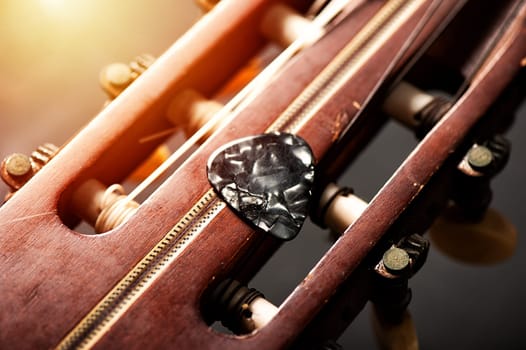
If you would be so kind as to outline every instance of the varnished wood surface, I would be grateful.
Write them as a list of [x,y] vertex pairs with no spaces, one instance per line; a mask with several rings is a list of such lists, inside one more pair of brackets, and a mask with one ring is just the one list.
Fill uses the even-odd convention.
[[[52,332],[52,327],[63,329],[81,316],[85,309],[99,298],[103,288],[115,282],[132,263],[133,257],[141,256],[148,248],[143,242],[155,242],[185,210],[176,203],[194,199],[202,193],[200,186],[181,188],[179,181],[171,180],[164,186],[165,192],[155,194],[144,206],[141,213],[128,224],[134,231],[124,235],[124,228],[109,235],[96,238],[77,235],[63,227],[54,213],[38,217],[23,219],[24,215],[44,214],[58,199],[58,192],[50,198],[35,202],[35,206],[26,212],[19,212],[16,208],[24,199],[24,193],[3,209],[5,217],[20,218],[23,228],[8,235],[18,235],[17,243],[2,241],[10,251],[20,250],[15,245],[26,243],[25,257],[36,265],[55,265],[54,274],[35,277],[38,273],[33,269],[24,269],[18,264],[8,272],[21,278],[20,290],[31,290],[22,301],[11,305],[12,311],[25,309],[45,315],[48,311],[47,306],[39,303],[43,295],[48,295],[47,301],[56,301],[57,312],[65,314],[64,320],[57,320],[56,324],[38,328],[34,334],[40,336],[38,345],[47,346],[43,339],[56,342],[58,335],[48,337]],[[184,328],[201,329],[206,336],[190,335],[181,340],[180,335],[173,331],[154,339],[147,337],[148,345],[167,346],[177,340],[181,344],[206,345],[206,338],[220,338],[226,348],[237,340],[215,335],[201,322],[197,307],[199,294],[215,274],[222,273],[234,260],[232,248],[240,255],[255,236],[233,216],[223,213],[210,227],[211,232],[220,232],[224,237],[216,234],[199,237],[195,247],[188,249],[174,267],[133,307],[123,321],[116,326],[116,332],[103,340],[101,348],[115,342],[141,347],[141,342],[154,329],[183,318],[188,322]],[[314,304],[313,295],[322,299],[331,294],[384,231],[388,222],[377,220],[380,211],[391,210],[394,218],[401,208],[390,207],[391,200],[380,204],[381,197],[364,218],[331,251],[318,268],[322,273],[302,284],[273,323],[269,327],[245,342],[246,346],[273,347],[285,344],[319,306]],[[395,194],[404,194],[408,200],[417,193],[413,181],[424,185],[437,163],[430,162],[417,170],[409,166],[401,170],[390,186],[398,188],[390,194],[385,189],[384,200]],[[183,178],[201,174],[198,178],[204,178],[204,164],[207,154],[226,139],[239,136],[240,131],[233,127],[223,134],[224,139],[211,141],[202,153],[193,158],[177,175]],[[470,125],[462,115],[469,107],[474,122],[487,106],[468,104],[447,121],[459,131],[456,135],[459,139]],[[451,134],[435,133],[420,147],[418,156],[431,152],[440,141]],[[500,73],[499,84],[492,85],[490,90],[496,93],[518,68],[510,63],[513,68]],[[51,167],[30,185],[36,188],[45,175],[65,179],[58,168]],[[378,222],[376,229],[367,228],[368,234],[377,236],[359,244],[355,238],[365,232],[365,222]],[[524,49],[518,39],[501,59],[513,59]],[[264,100],[245,112],[247,116],[267,112],[270,107]],[[197,266],[192,258],[212,255],[217,258],[216,266],[202,262]],[[71,299],[71,295],[82,295],[81,307],[76,308],[59,301]],[[263,131],[267,122],[261,119],[242,132]],[[308,125],[302,133],[309,141],[318,129]],[[42,256],[39,249],[49,245],[55,246],[54,254]],[[165,221],[156,221],[155,227],[140,218],[153,217],[164,217]],[[329,146],[328,142],[313,146],[318,156]],[[6,292],[7,300],[19,300],[18,290]],[[450,150],[444,149],[435,162],[442,162]],[[230,223],[228,233],[219,223],[224,219]],[[64,278],[68,274],[75,277],[78,285],[71,285],[71,281]],[[7,254],[2,262],[10,265],[15,260]],[[357,253],[351,260],[342,258],[349,255],[348,248]],[[275,109],[283,108],[287,101],[271,105]],[[145,305],[154,306],[149,313],[142,312]],[[143,321],[139,327],[130,324],[138,318]],[[336,130],[329,127],[324,132],[330,135]],[[106,266],[112,266],[111,272],[106,270]],[[33,326],[26,326],[27,334]],[[108,257],[102,263],[100,256]],[[277,343],[268,343],[270,337]],[[330,266],[340,269],[331,271]],[[36,227],[45,221],[45,226]],[[50,231],[58,231],[53,236]],[[337,254],[344,250],[347,254]],[[197,276],[193,270],[201,272]]]

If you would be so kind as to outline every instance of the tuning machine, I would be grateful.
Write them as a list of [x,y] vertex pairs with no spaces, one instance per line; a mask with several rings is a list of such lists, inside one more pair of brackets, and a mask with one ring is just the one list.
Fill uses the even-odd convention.
[[415,327],[408,309],[412,294],[408,281],[424,264],[429,250],[429,242],[416,233],[405,237],[385,251],[382,258],[374,268],[375,276],[371,300],[373,304],[372,315],[373,329],[381,349],[418,349],[418,342]]
[[429,231],[434,244],[442,251],[453,258],[465,262],[479,264],[490,264],[502,261],[513,255],[517,242],[517,232],[514,226],[496,210],[489,208],[492,197],[490,182],[493,177],[504,168],[509,156],[510,144],[505,138],[499,135],[495,135],[486,141],[474,144],[468,151],[459,164],[455,172],[449,203],[441,217],[438,218]]
[[5,200],[6,201],[44,166],[55,156],[59,149],[58,147],[50,143],[45,143],[32,152],[30,156],[20,153],[15,153],[8,156],[3,160],[0,166],[0,175],[2,179],[9,187],[11,191],[6,195]]
[[[512,255],[516,245],[516,230],[511,223],[495,210],[488,208],[492,198],[490,180],[503,169],[508,160],[511,146],[509,142],[501,135],[494,135],[485,139],[480,140],[473,144],[458,164],[452,179],[451,199],[443,213],[429,230],[432,240],[438,248],[448,255],[464,262],[483,264],[495,263],[504,260]],[[383,103],[383,111],[414,131],[418,138],[422,138],[438,123],[451,107],[452,103],[447,98],[431,95],[406,82],[401,82],[392,91]]]

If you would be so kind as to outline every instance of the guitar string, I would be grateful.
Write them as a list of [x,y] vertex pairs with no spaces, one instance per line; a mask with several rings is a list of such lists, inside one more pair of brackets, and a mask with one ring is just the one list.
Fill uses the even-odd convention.
[[[367,23],[364,27],[353,39],[350,44],[343,49],[327,67],[321,74],[317,76],[301,94],[297,97],[271,126],[267,132],[281,130],[292,133],[296,133],[304,124],[316,114],[319,110],[334,94],[338,90],[342,87],[374,53],[386,40],[392,30],[398,26],[405,20],[402,11],[395,13],[403,4],[398,4],[398,7],[393,6],[392,11],[385,11],[385,13],[379,13],[381,22],[386,22],[388,23],[379,30],[372,22]],[[415,3],[408,3],[409,8],[408,11],[416,9],[420,4]],[[361,49],[360,55],[356,56],[351,55],[359,49]],[[369,40],[375,34],[376,41]],[[293,122],[286,126],[290,119]],[[352,56],[351,60],[345,58]],[[391,20],[387,22],[389,16]]]
[[[104,320],[117,318],[120,311],[125,309],[116,306],[101,322],[97,323],[101,316],[108,306],[115,303],[120,295],[126,292],[140,276],[143,276],[149,266],[156,258],[169,244],[173,240],[179,241],[183,240],[189,243],[197,231],[193,230],[188,231],[191,235],[180,235],[192,221],[192,213],[198,214],[201,210],[209,205],[216,197],[213,191],[209,190],[188,213],[174,227],[150,253],[135,266],[115,288],[111,290],[108,294],[61,342],[57,348],[62,349],[77,348],[88,348],[97,341],[88,334],[100,333],[100,328],[107,324]],[[191,137],[159,167],[128,195],[126,199],[129,203],[146,189],[202,138],[206,134],[212,129],[219,120],[223,120],[237,108],[241,108],[254,98],[262,87],[295,55],[303,49],[317,41],[321,36],[313,37],[311,33],[306,33],[292,43],[269,65],[252,81],[221,109],[216,115]],[[318,28],[326,27],[348,5],[346,0],[332,1],[311,23]],[[213,212],[217,212],[224,205],[223,201],[215,204]],[[128,298],[126,303],[133,303],[133,298]],[[127,293],[133,295],[140,295],[137,293]],[[176,257],[175,251],[172,257]],[[84,336],[87,332],[88,336]]]
[[[127,197],[127,201],[131,202],[167,171],[173,165],[195,146],[198,142],[216,126],[221,122],[226,123],[230,121],[234,115],[233,111],[241,109],[252,101],[259,93],[285,65],[288,61],[302,50],[318,41],[324,31],[311,30],[313,31],[305,33],[292,43],[255,78],[237,94],[206,123],[184,143],[167,159],[132,191]],[[327,6],[312,22],[312,27],[322,29],[329,25],[336,16],[342,12],[347,5],[348,0],[336,0],[332,6]]]
[[[221,123],[226,123],[234,117],[234,111],[243,108],[258,95],[267,84],[283,67],[294,56],[305,48],[312,45],[322,37],[327,26],[345,9],[350,12],[365,0],[357,0],[348,6],[348,0],[334,0],[317,16],[311,22],[310,31],[304,33],[290,45],[262,72],[233,98],[203,126],[172,154],[144,180],[133,189],[131,193],[118,201],[113,207],[105,209],[97,219],[96,232],[104,232],[128,220],[135,212],[137,208],[137,202],[133,201],[137,196],[144,192],[171,167],[194,148],[195,145],[217,125]],[[114,221],[110,220],[119,217],[124,220]],[[148,137],[155,137],[160,134],[155,134]]]
[[[226,205],[223,201],[219,200],[213,190],[209,189],[197,203],[131,271],[66,335],[56,348],[62,349],[81,348],[89,348],[98,342],[118,320],[119,316],[126,312],[129,308],[176,258],[192,240],[196,238]],[[385,24],[391,28],[389,18],[385,13],[391,13],[391,20],[400,20],[400,16],[395,16],[397,9],[408,17],[417,4],[421,5],[427,0],[391,0],[371,19],[384,41],[388,38],[382,29]],[[347,54],[346,58],[339,55],[331,62],[331,69],[335,66],[341,66],[341,62],[335,62],[342,59],[348,62],[365,62],[365,59],[349,59],[361,54],[360,45],[356,45],[353,39],[344,49]],[[309,89],[313,95],[318,93],[319,84],[311,84],[305,90]],[[339,75],[339,79],[348,78],[348,74]],[[304,103],[303,98],[294,102],[299,104]],[[349,46],[354,46],[354,50],[345,50]],[[334,78],[330,73],[325,79]],[[328,93],[333,90],[323,90],[322,93]],[[373,40],[377,37],[373,35],[369,40]],[[285,113],[277,119],[282,120]],[[401,6],[405,3],[413,6]],[[319,75],[326,74],[325,70]],[[294,114],[290,118],[294,118]]]

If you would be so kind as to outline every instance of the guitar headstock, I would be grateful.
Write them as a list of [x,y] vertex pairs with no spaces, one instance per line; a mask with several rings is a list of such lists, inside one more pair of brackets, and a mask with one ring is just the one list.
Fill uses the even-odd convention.
[[[147,305],[153,323],[141,330],[149,336],[160,320],[183,320],[182,316],[157,315],[183,312],[190,325],[198,324],[196,333],[188,336],[185,345],[197,342],[199,332],[204,330],[206,339],[217,336],[208,327],[208,298],[223,278],[237,278],[263,292],[267,300],[278,306],[288,302],[276,319],[281,325],[262,328],[261,337],[287,337],[300,323],[292,312],[299,305],[316,312],[321,308],[312,303],[328,303],[326,309],[296,340],[319,340],[307,334],[316,328],[323,335],[339,334],[371,296],[371,272],[392,244],[415,232],[427,236],[427,229],[454,187],[451,179],[459,176],[458,166],[473,144],[485,142],[493,133],[486,130],[504,131],[506,124],[497,113],[507,113],[505,107],[517,98],[502,103],[492,116],[484,112],[492,105],[481,97],[498,100],[491,86],[509,86],[520,70],[500,72],[499,68],[509,64],[506,57],[526,53],[512,36],[493,46],[490,33],[481,34],[488,50],[474,45],[466,48],[467,53],[449,54],[463,45],[442,39],[411,69],[404,70],[418,50],[404,44],[403,35],[418,43],[418,35],[407,30],[377,57],[368,58],[380,62],[363,74],[345,96],[336,97],[320,114],[318,123],[278,130],[297,133],[312,147],[317,164],[314,199],[323,196],[322,189],[348,167],[337,183],[351,186],[365,207],[358,203],[357,217],[375,196],[373,208],[337,242],[308,219],[296,239],[282,244],[241,220],[229,206],[217,206],[207,196],[215,196],[206,178],[207,157],[228,141],[275,130],[271,119],[264,119],[284,108],[294,100],[286,96],[286,90],[301,92],[331,59],[308,66],[313,56],[334,55],[353,37],[342,39],[342,24],[356,32],[384,5],[383,1],[361,2],[354,11],[356,24],[350,24],[342,14],[329,26],[328,35],[285,63],[286,69],[275,72],[250,102],[240,108],[233,126],[222,126],[218,135],[199,137],[205,150],[197,154],[151,195],[139,195],[135,201],[141,204],[136,218],[134,208],[129,223],[99,236],[85,223],[79,230],[79,217],[90,217],[90,209],[74,212],[91,195],[77,195],[77,190],[90,178],[97,178],[104,191],[112,183],[124,183],[128,194],[137,187],[137,180],[124,180],[158,145],[175,151],[185,137],[164,115],[189,113],[184,107],[194,100],[209,102],[212,96],[217,105],[206,105],[204,115],[215,114],[232,96],[237,83],[226,82],[261,46],[264,38],[243,43],[255,28],[231,38],[226,24],[224,28],[211,25],[219,12],[248,11],[244,25],[260,18],[267,1],[255,1],[255,5],[225,6],[212,12],[193,28],[194,37],[203,41],[183,44],[198,50],[203,47],[213,49],[214,29],[240,45],[203,59],[194,66],[190,61],[193,51],[174,46],[167,54],[161,54],[177,36],[175,26],[179,22],[165,13],[179,13],[189,28],[199,12],[192,4],[149,4],[147,12],[130,5],[125,15],[121,7],[97,9],[106,24],[94,30],[99,35],[86,43],[79,19],[76,30],[83,34],[54,41],[40,51],[60,50],[69,40],[81,42],[62,66],[44,52],[38,63],[27,63],[32,41],[27,37],[12,40],[28,50],[13,51],[2,68],[5,81],[1,153],[30,152],[40,143],[52,142],[61,147],[58,158],[0,209],[0,231],[3,234],[1,262],[10,275],[17,269],[22,277],[19,286],[4,285],[6,300],[19,300],[20,290],[35,290],[34,294],[24,292],[24,303],[13,302],[13,314],[26,308],[41,316],[55,302],[66,316],[59,323],[62,330],[41,332],[53,340],[45,345],[41,336],[36,344],[55,347],[182,220],[187,212],[199,205],[211,210],[212,219],[203,219],[203,227],[232,231],[216,243],[213,235],[199,236],[173,258],[160,278],[145,283],[152,286],[125,310],[101,344],[118,344],[128,329],[135,329],[131,319],[145,317],[140,311]],[[479,267],[471,270],[438,254],[432,243],[428,263],[409,281],[414,295],[410,307],[424,349],[428,344],[462,347],[487,328],[482,323],[498,319],[499,331],[486,344],[523,344],[520,332],[511,327],[525,310],[517,301],[524,291],[519,272],[524,244],[519,240],[514,257],[493,268]],[[461,90],[468,107],[457,106],[464,118],[450,117],[452,128],[421,141],[414,137],[414,130],[387,118],[389,107],[380,108],[400,80],[407,78],[428,96],[430,90],[444,90],[456,102],[454,87]],[[524,171],[521,156],[524,107],[507,135],[515,148],[507,169],[490,182],[495,196],[491,205],[506,213],[521,233],[524,223],[520,183]],[[134,59],[139,49],[161,57],[123,94],[103,108],[106,98],[96,85],[100,67],[112,61]],[[502,58],[492,69],[500,73],[481,92],[475,90],[472,103],[468,100],[474,86],[482,85],[486,73],[475,75],[475,83],[464,86],[460,76],[429,67],[445,68],[432,60],[445,60],[468,76]],[[361,329],[370,329],[367,311],[359,316],[339,342],[346,348],[374,340]],[[422,4],[420,19],[433,13],[438,22],[447,19],[446,11],[455,12],[454,2],[448,1],[430,11],[436,3],[414,1]],[[282,50],[275,45],[250,63],[247,76],[262,68]],[[51,274],[35,279],[34,272],[22,266],[60,266],[49,270],[74,278],[73,282]],[[484,66],[468,54],[482,58],[496,47],[507,47]],[[473,125],[464,126],[469,111],[486,104],[481,122],[473,115]],[[32,234],[11,234],[16,221],[39,233],[37,242]],[[351,245],[366,232],[382,232],[357,246],[371,245],[369,252]],[[192,88],[199,87],[197,95],[192,93],[180,97],[177,78]],[[462,316],[466,322],[473,322],[462,329],[446,326]],[[195,298],[187,302],[168,302],[176,294]],[[298,11],[308,11],[307,2],[291,1]],[[356,270],[343,267],[335,271],[331,266],[343,266],[356,259]],[[337,287],[326,295],[322,281]],[[194,82],[176,69],[198,75]],[[166,329],[159,334],[167,339],[177,338]],[[0,311],[1,324],[8,324],[7,312]],[[77,66],[77,61],[93,61],[93,66]],[[85,130],[70,140],[70,136],[89,122]],[[363,255],[363,259],[342,254],[351,246],[350,254]],[[496,1],[488,7],[506,8],[516,2],[500,6]],[[171,130],[180,134],[165,143]],[[71,309],[73,293],[80,307]],[[187,279],[196,283],[181,287],[181,280]],[[17,61],[17,54],[24,57],[25,69]],[[31,198],[36,209],[29,206],[19,209]],[[368,84],[366,77],[375,77],[379,82]],[[437,333],[447,332],[449,337],[437,338]],[[338,129],[335,120],[349,126]],[[239,55],[227,64],[228,55]],[[93,123],[89,118],[102,110]],[[317,263],[328,250],[332,254]],[[193,312],[179,304],[191,304]],[[263,116],[249,123],[254,114]],[[431,160],[420,163],[423,154]],[[444,156],[444,160],[435,164],[432,161]],[[421,23],[412,18],[413,28]],[[0,332],[0,344],[7,340]],[[524,5],[517,1],[519,9],[524,12]],[[345,299],[357,301],[346,306]],[[84,281],[93,281],[88,290]],[[506,27],[496,35],[505,35]],[[45,231],[57,231],[54,237]],[[249,337],[257,344],[258,336]]]

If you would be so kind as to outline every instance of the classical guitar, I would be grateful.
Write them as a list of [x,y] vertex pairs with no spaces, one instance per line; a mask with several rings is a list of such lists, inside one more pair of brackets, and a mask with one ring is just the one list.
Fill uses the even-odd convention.
[[[29,155],[17,153],[4,156],[0,173],[9,190],[0,211],[0,347],[8,349],[72,348],[229,349],[339,349],[338,338],[370,302],[374,331],[381,349],[417,349],[419,343],[410,311],[411,279],[424,265],[431,245],[460,261],[476,264],[494,264],[512,256],[517,238],[516,228],[491,207],[491,180],[505,167],[510,153],[510,143],[503,135],[513,122],[513,115],[524,96],[526,56],[526,1],[381,0],[301,0],[197,1],[204,15],[161,56],[141,55],[129,64],[110,64],[101,71],[101,83],[109,98],[100,113],[64,145],[44,144]],[[331,232],[333,244],[280,304],[273,301],[263,288],[253,288],[254,276],[290,241],[301,241],[306,219]],[[350,184],[337,184],[340,177],[391,120],[399,124],[419,141],[369,202]]]

